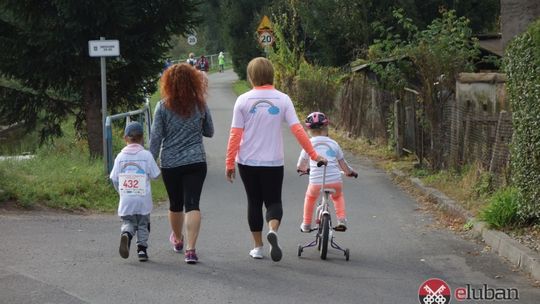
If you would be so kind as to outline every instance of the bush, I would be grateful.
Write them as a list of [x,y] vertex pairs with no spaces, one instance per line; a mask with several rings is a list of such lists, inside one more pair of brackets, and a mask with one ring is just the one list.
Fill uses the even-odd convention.
[[492,227],[500,229],[510,227],[514,225],[519,221],[518,212],[518,199],[519,195],[517,189],[513,188],[505,188],[499,190],[493,195],[485,209],[482,210],[479,217],[486,222]]
[[324,112],[328,114],[332,113],[334,109],[334,100],[338,89],[339,79],[339,73],[337,69],[333,68],[315,66],[304,61],[300,64],[300,68],[294,82],[295,96],[299,105],[307,112],[311,112],[316,110]]
[[507,86],[512,112],[512,121],[514,130],[511,148],[511,163],[512,181],[519,191],[518,200],[518,213],[522,221],[538,221],[540,217],[540,114],[540,57],[540,20],[531,25],[528,31],[514,39],[507,49],[507,56],[504,63],[508,78]]

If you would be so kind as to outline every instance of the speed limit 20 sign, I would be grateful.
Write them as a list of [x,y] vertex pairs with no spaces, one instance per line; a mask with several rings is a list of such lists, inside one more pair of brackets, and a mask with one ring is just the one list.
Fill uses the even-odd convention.
[[274,37],[271,31],[263,31],[259,33],[259,44],[263,47],[271,46],[274,42]]

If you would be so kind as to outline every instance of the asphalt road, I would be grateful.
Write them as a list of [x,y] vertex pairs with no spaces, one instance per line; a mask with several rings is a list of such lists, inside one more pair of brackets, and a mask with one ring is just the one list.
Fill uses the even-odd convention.
[[523,273],[513,271],[510,265],[481,245],[434,225],[430,215],[419,210],[417,203],[393,184],[385,173],[372,167],[367,161],[348,155],[348,160],[359,173],[359,178],[345,181],[345,191],[349,221],[349,231],[337,234],[337,242],[351,250],[351,261],[345,261],[344,256],[331,250],[326,261],[321,261],[315,248],[306,249],[301,258],[297,257],[297,244],[311,240],[312,236],[299,232],[303,198],[308,178],[296,176],[295,165],[300,148],[289,132],[285,132],[286,165],[283,195],[284,216],[278,239],[284,251],[283,261],[276,263],[269,259],[253,260],[247,255],[252,246],[246,218],[246,200],[240,179],[231,185],[224,179],[224,157],[235,96],[230,87],[236,77],[231,71],[210,75],[209,103],[217,130],[214,138],[206,140],[209,168],[201,203],[203,221],[197,250],[201,261],[196,266],[183,263],[183,256],[173,252],[168,242],[167,203],[156,207],[152,217],[149,254],[151,260],[141,264],[133,254],[125,261],[118,254],[120,220],[114,215],[75,215],[44,212],[26,212],[0,211],[0,303],[291,303],[417,303],[420,284],[431,277],[445,280],[452,289],[470,284],[477,288],[485,284],[492,288],[518,288],[521,303],[538,303],[540,292]]

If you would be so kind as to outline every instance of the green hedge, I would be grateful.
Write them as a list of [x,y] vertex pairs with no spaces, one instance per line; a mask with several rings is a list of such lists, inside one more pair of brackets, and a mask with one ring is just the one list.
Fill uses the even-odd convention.
[[505,60],[505,67],[508,77],[507,88],[512,110],[512,117],[514,132],[511,150],[512,179],[519,192],[518,204],[519,208],[518,213],[522,221],[538,221],[540,217],[540,20],[530,26],[527,32],[515,38],[507,49],[507,56]]

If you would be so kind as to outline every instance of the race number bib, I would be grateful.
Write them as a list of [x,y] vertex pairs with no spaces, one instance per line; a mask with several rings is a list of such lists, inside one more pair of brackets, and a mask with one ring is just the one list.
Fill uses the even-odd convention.
[[146,178],[147,178],[146,174],[128,173],[119,173],[119,191],[121,195],[134,196],[146,196]]

